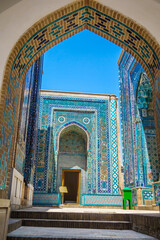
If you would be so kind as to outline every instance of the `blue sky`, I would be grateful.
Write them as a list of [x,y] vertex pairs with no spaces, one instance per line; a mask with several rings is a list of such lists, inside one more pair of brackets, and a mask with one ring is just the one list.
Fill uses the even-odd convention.
[[118,67],[117,62],[120,55],[122,49],[116,45],[92,32],[85,30],[79,33],[60,43],[49,50],[44,54],[44,62],[42,82],[42,89],[49,90],[73,91],[77,92],[100,93],[111,94],[115,94],[119,97],[118,78]]
[[[44,61],[42,81],[42,89],[47,90],[56,90],[67,91],[80,92],[95,93],[110,94],[114,94],[119,98],[118,71],[118,67],[117,62],[121,53],[122,49],[113,43],[103,38],[98,35],[87,30],[81,32],[60,43],[49,50],[44,54]],[[121,155],[121,162],[122,160],[122,153]],[[121,144],[121,150],[122,148],[122,142]]]

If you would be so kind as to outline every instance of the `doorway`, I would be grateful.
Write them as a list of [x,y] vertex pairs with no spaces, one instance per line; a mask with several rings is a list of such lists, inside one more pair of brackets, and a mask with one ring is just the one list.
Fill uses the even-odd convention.
[[64,196],[64,203],[67,204],[76,204],[74,203],[80,204],[80,194],[81,176],[81,171],[79,170],[63,169],[62,172],[62,186],[66,186],[68,191],[68,193],[65,193]]

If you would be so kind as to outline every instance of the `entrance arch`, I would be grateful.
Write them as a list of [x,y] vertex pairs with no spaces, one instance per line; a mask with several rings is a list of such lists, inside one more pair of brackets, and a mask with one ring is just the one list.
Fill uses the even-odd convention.
[[89,135],[87,131],[79,124],[75,122],[70,122],[72,123],[67,124],[61,128],[58,134],[57,139],[57,150],[58,154],[57,159],[57,192],[60,185],[64,185],[63,186],[67,185],[68,192],[63,200],[80,203],[80,195],[87,192],[87,162],[89,147]]
[[10,176],[10,171],[14,157],[14,151],[16,139],[16,133],[18,129],[18,123],[20,107],[20,98],[23,93],[23,84],[26,72],[37,58],[50,48],[71,36],[85,29],[92,31],[118,45],[133,55],[140,63],[146,72],[150,80],[153,91],[153,95],[155,112],[157,142],[159,143],[159,154],[160,152],[160,78],[160,46],[147,30],[140,26],[132,20],[113,10],[97,2],[90,0],[80,0],[64,7],[63,8],[48,15],[32,26],[19,40],[14,47],[8,59],[5,70],[0,99],[1,99],[0,111],[1,117],[0,121],[1,141],[1,163],[3,163],[2,174],[0,185],[1,189],[8,189],[8,185]]

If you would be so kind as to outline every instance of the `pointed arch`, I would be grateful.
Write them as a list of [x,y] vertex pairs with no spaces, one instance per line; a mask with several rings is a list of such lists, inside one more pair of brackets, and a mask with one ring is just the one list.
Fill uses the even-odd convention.
[[41,19],[25,32],[21,38],[17,41],[10,54],[4,71],[4,77],[0,97],[1,101],[0,106],[0,115],[2,116],[0,119],[0,139],[1,137],[0,148],[1,162],[5,163],[2,180],[0,183],[0,187],[5,190],[7,179],[9,183],[11,164],[14,158],[14,151],[16,140],[16,133],[18,129],[18,124],[20,104],[20,97],[23,92],[22,88],[26,72],[36,59],[50,48],[64,40],[85,29],[87,29],[103,37],[120,46],[125,50],[132,54],[142,66],[146,72],[150,80],[153,91],[153,98],[155,102],[154,106],[156,111],[157,142],[160,144],[159,138],[160,132],[160,78],[160,46],[147,30],[139,25],[131,19],[126,17],[120,13],[105,6],[93,0],[78,0],[48,15]]
[[56,136],[56,150],[60,151],[59,150],[59,144],[61,136],[66,133],[72,130],[74,130],[79,133],[86,138],[87,142],[87,151],[89,151],[90,147],[90,135],[86,128],[81,124],[77,122],[73,121],[75,122],[71,122],[67,123],[61,127]]

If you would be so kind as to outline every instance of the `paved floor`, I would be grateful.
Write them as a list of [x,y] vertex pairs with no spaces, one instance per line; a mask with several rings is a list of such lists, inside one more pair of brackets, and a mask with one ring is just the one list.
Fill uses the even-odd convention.
[[58,239],[82,239],[91,240],[95,239],[96,240],[101,239],[105,240],[112,239],[116,239],[123,240],[121,239],[131,240],[135,239],[142,240],[146,239],[147,240],[155,240],[156,238],[151,237],[144,234],[138,233],[131,230],[109,230],[93,229],[89,229],[69,228],[58,228],[28,227],[21,227],[7,235],[9,236],[7,237],[22,237],[29,238],[27,237],[33,238],[37,238],[42,239],[46,238],[51,239],[55,238]]
[[71,208],[73,207],[31,207],[33,208],[28,208],[19,210],[19,211],[23,211],[44,212],[72,212],[89,213],[115,213],[128,214],[132,213],[133,214],[140,214],[144,215],[144,214],[157,216],[160,217],[160,212],[158,211],[140,210],[130,210],[116,209],[98,208],[89,208],[85,207],[81,208],[75,207]]
[[[104,240],[113,239],[117,240],[118,239],[131,240],[135,239],[142,240],[146,239],[147,240],[152,240],[156,239],[156,238],[130,230],[117,230],[91,229],[69,228],[56,228],[30,227],[20,227],[20,228],[8,234],[8,236],[19,237],[30,237],[34,239],[36,238],[43,239],[47,238],[52,239],[59,239],[63,240],[68,239],[78,239],[94,240],[100,239]],[[23,209],[22,209],[18,211],[47,212],[68,212],[77,213],[75,212],[82,213],[110,213],[131,214],[129,213],[136,214],[147,215],[154,216],[159,218],[160,216],[160,212],[158,211],[131,210],[116,209],[100,208],[75,207],[67,207],[61,206],[59,207],[35,207]]]

